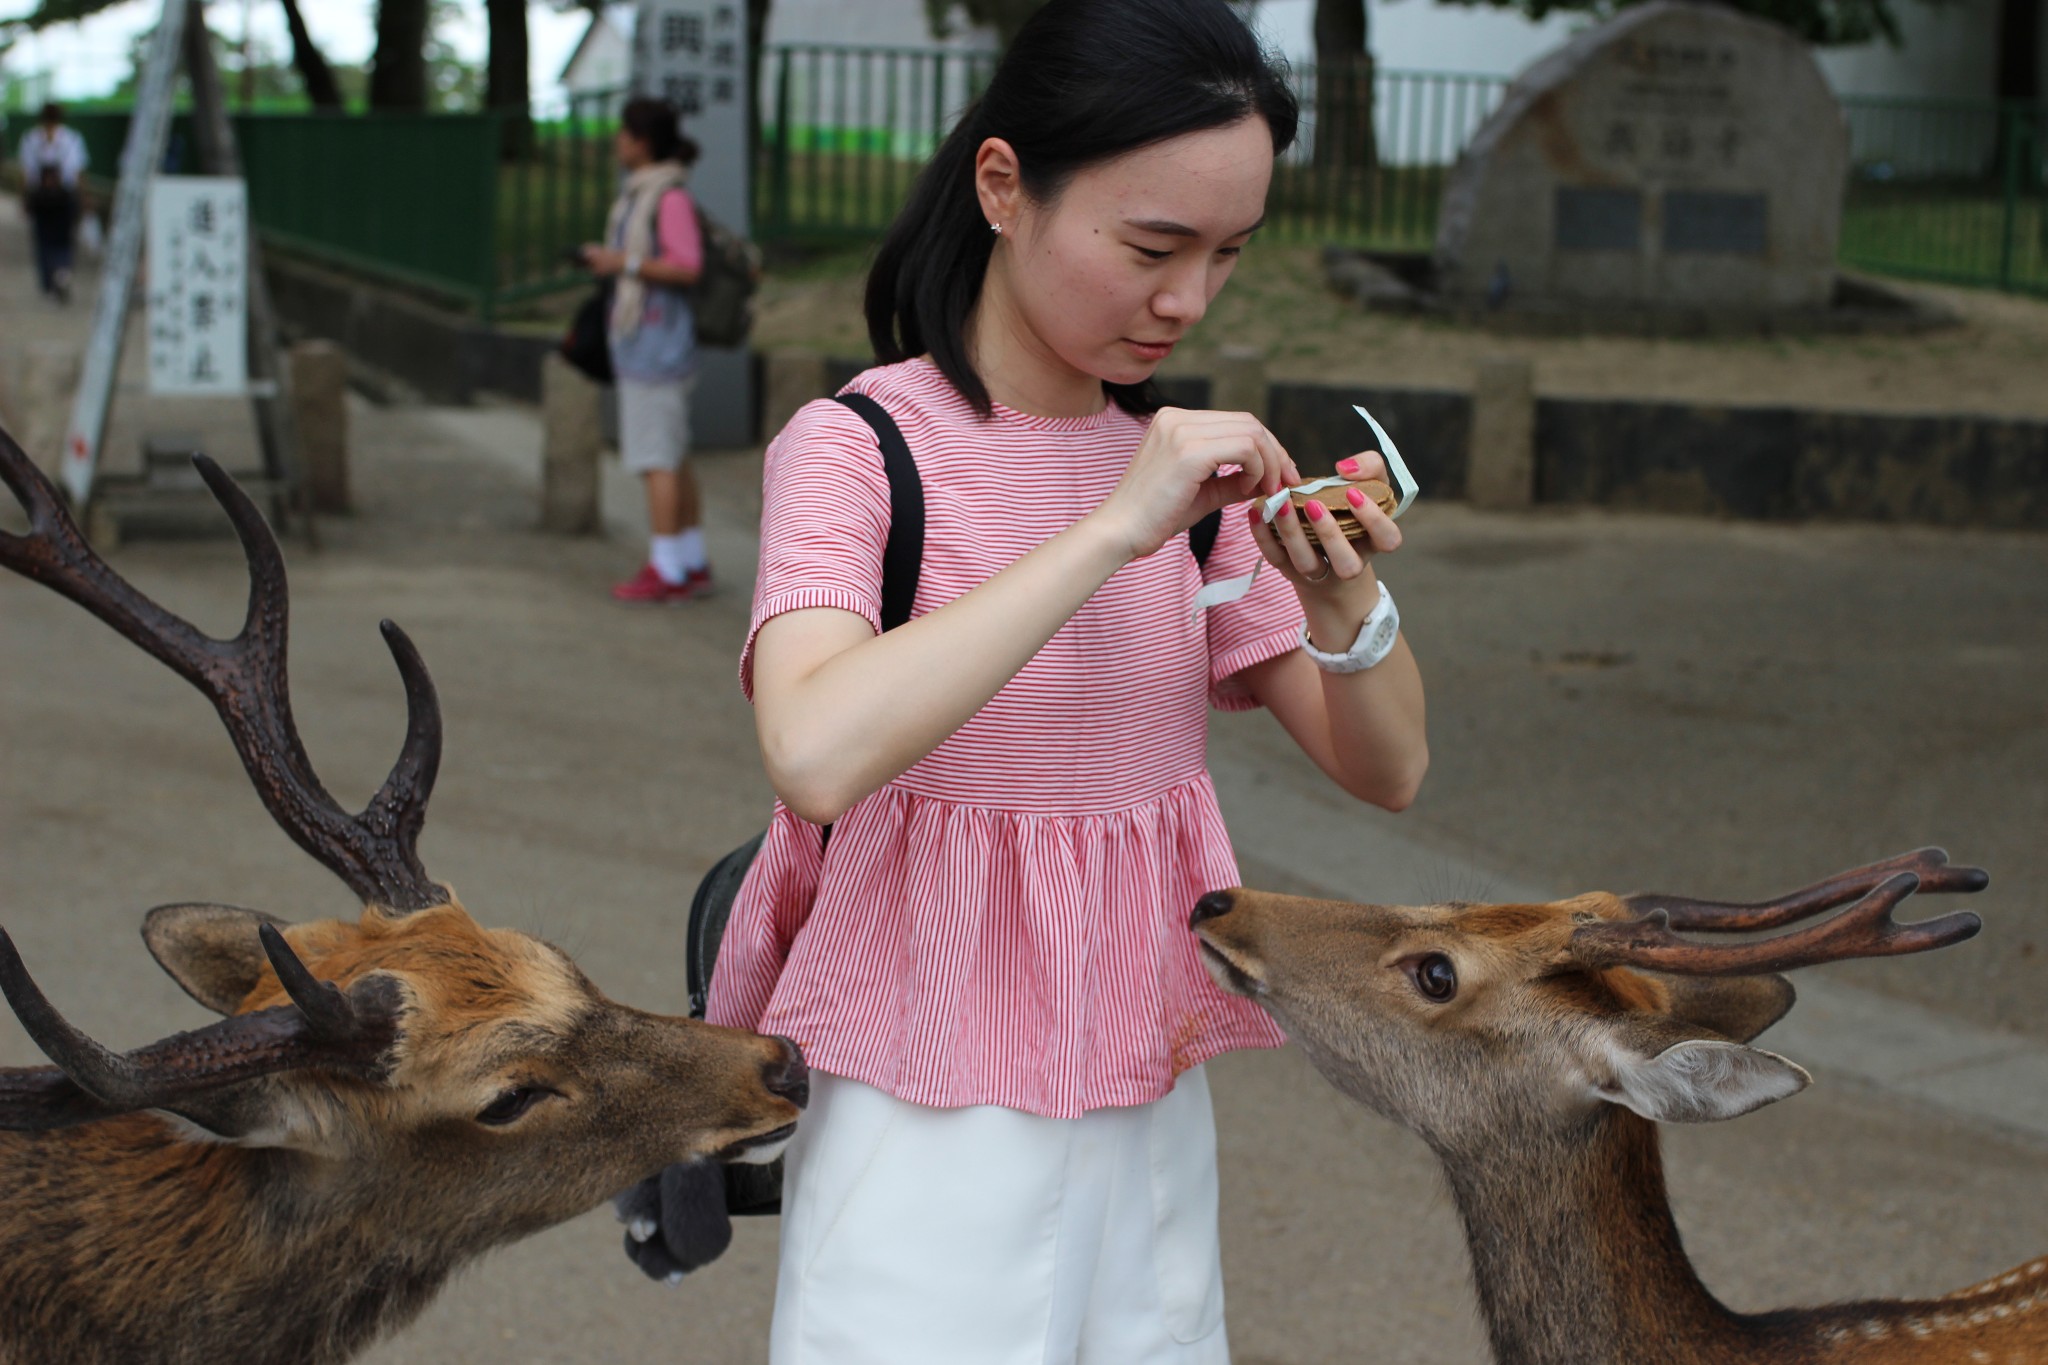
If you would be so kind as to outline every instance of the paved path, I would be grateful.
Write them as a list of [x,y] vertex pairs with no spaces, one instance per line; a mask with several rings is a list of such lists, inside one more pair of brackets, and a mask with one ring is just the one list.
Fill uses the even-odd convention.
[[[1817,1072],[1808,1093],[1728,1125],[1666,1131],[1675,1206],[1708,1284],[1742,1308],[1872,1293],[1942,1293],[2048,1249],[2048,1080],[2039,897],[2045,737],[2039,690],[2048,541],[1874,529],[1786,529],[1605,516],[1494,517],[1419,507],[1396,585],[1431,684],[1436,763],[1424,801],[1400,818],[1359,810],[1326,786],[1262,715],[1218,718],[1212,761],[1251,884],[1384,901],[1655,886],[1718,896],[1767,892],[1930,839],[1994,869],[1984,938],[1934,960],[1805,973],[1802,1007],[1766,1041]],[[609,993],[651,1009],[681,1006],[681,912],[699,870],[759,825],[769,801],[731,669],[745,621],[755,460],[743,454],[706,459],[714,557],[731,590],[688,609],[632,612],[602,596],[636,558],[630,541],[561,541],[533,533],[536,426],[518,409],[386,410],[353,408],[361,514],[328,524],[321,554],[292,547],[295,707],[316,765],[346,803],[367,795],[398,748],[403,705],[374,623],[387,614],[407,625],[433,667],[449,720],[447,759],[423,848],[483,919],[534,929],[562,942]],[[202,1020],[134,938],[142,910],[161,901],[218,897],[305,918],[349,913],[349,897],[269,825],[203,701],[70,604],[10,576],[0,583],[0,914],[54,999],[102,1038],[125,1047]],[[1456,1220],[1421,1144],[1336,1096],[1292,1050],[1217,1063],[1232,1331],[1241,1365],[1482,1359]],[[773,1223],[748,1224],[726,1260],[672,1292],[643,1283],[616,1252],[617,1229],[601,1211],[490,1258],[372,1362],[760,1361],[771,1286]],[[216,630],[238,620],[245,580],[231,540],[191,535],[131,543],[118,562],[143,588]],[[55,330],[63,319],[21,313],[0,231],[0,307]],[[0,1021],[0,1065],[37,1060],[11,1021]],[[613,520],[632,525],[631,485],[613,481]],[[232,441],[236,413],[209,419]]]

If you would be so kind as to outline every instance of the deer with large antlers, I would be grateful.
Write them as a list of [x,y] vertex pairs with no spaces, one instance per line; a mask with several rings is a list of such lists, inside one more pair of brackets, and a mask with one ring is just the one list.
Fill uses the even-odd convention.
[[[1192,914],[1200,952],[1219,985],[1260,1002],[1291,1032],[1323,1075],[1351,1097],[1418,1133],[1440,1158],[1467,1234],[1476,1286],[1497,1360],[1514,1365],[1914,1365],[2048,1361],[2048,1258],[1939,1300],[1862,1302],[1743,1316],[1724,1307],[1704,1288],[1685,1253],[1665,1194],[1656,1123],[1725,1120],[1798,1092],[1811,1078],[1795,1064],[1747,1044],[1791,1007],[1794,989],[1778,972],[1834,960],[1918,952],[1970,938],[1981,924],[1967,911],[1900,926],[1891,913],[1912,892],[1978,891],[1988,879],[1930,848],[1840,875],[1778,900],[1748,906],[1598,892],[1548,904],[1394,907],[1327,902],[1238,890],[1207,895]],[[1836,917],[1768,938],[1704,943],[1677,933],[1775,930],[1846,905]]]
[[805,1063],[790,1042],[634,1010],[609,1000],[556,948],[521,932],[482,928],[422,866],[415,847],[440,756],[439,702],[419,653],[392,623],[382,624],[408,696],[409,727],[397,765],[361,815],[348,816],[317,780],[291,719],[285,668],[287,597],[281,552],[249,499],[209,460],[199,469],[237,529],[252,575],[246,625],[234,640],[214,640],[137,593],[88,547],[47,478],[0,432],[0,477],[29,514],[28,534],[0,533],[0,563],[71,598],[200,689],[216,707],[265,806],[287,833],[363,899],[361,920],[291,924],[257,911],[205,904],[163,905],[146,916],[144,942],[168,974],[221,1021],[124,1054],[109,1050],[68,1023],[32,981],[13,943],[0,931],[0,990],[53,1066],[0,1070],[0,1363],[7,1365],[330,1365],[416,1315],[455,1268],[490,1249],[573,1217],[668,1164],[704,1158],[768,1160],[788,1135],[808,1095]]

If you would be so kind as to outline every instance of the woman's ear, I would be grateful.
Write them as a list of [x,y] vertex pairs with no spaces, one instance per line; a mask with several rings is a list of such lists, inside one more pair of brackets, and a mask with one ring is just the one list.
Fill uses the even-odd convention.
[[976,154],[974,166],[975,186],[983,216],[989,223],[1001,226],[1006,232],[1014,225],[1024,200],[1020,164],[1012,146],[1004,139],[992,137],[984,140]]

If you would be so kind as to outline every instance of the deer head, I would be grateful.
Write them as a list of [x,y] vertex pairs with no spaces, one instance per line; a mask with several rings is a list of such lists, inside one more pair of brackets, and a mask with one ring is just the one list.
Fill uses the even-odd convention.
[[175,1135],[205,1144],[290,1154],[294,1160],[265,1170],[354,1172],[293,1187],[295,1217],[320,1199],[370,1206],[434,1246],[425,1256],[452,1260],[575,1215],[668,1163],[702,1157],[766,1160],[789,1133],[807,1096],[807,1071],[793,1043],[631,1009],[607,999],[560,950],[524,933],[480,927],[446,885],[428,878],[415,848],[441,755],[437,694],[417,650],[394,624],[381,625],[407,693],[409,723],[397,764],[361,814],[347,815],[317,780],[293,724],[286,681],[287,596],[282,555],[251,501],[204,456],[198,468],[237,529],[252,575],[246,623],[234,640],[214,640],[137,593],[88,547],[48,479],[0,432],[0,476],[29,514],[28,534],[0,534],[0,563],[71,598],[200,689],[216,707],[265,806],[287,833],[363,899],[361,920],[288,924],[266,913],[217,905],[170,905],[149,913],[143,937],[162,967],[221,1021],[121,1055],[72,1028],[35,985],[11,941],[0,931],[0,990],[54,1067],[0,1069],[0,1130],[60,1129],[148,1111],[171,1119]]
[[[1239,890],[1213,893],[1199,903],[1191,919],[1205,965],[1223,988],[1256,1000],[1280,1020],[1331,1082],[1366,1105],[1420,1133],[1440,1154],[1476,1150],[1508,1133],[1562,1127],[1602,1105],[1618,1105],[1656,1121],[1691,1122],[1729,1118],[1795,1093],[1811,1079],[1797,1065],[1748,1043],[1790,1008],[1795,992],[1779,972],[1827,961],[1918,952],[1966,939],[1981,925],[1968,911],[1901,927],[1890,912],[1913,891],[1975,891],[1988,881],[1979,869],[1950,866],[1940,849],[1925,849],[1840,875],[1779,900],[1735,906],[1656,895],[1589,894],[1546,904],[1397,907],[1328,902]],[[1680,938],[1676,929],[1714,933],[1776,929],[1847,904],[1835,918],[1771,938],[1709,944]]]

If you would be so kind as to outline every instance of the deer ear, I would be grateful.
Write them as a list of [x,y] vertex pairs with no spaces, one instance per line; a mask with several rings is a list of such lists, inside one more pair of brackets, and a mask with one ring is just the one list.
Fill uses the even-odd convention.
[[1785,1015],[1797,999],[1792,983],[1779,975],[1715,978],[1665,975],[1658,977],[1669,993],[1668,1013],[1677,1019],[1742,1043],[1750,1042]]
[[147,914],[142,931],[146,946],[166,972],[199,1003],[223,1016],[235,1013],[269,968],[259,937],[259,926],[265,922],[282,927],[286,922],[263,912],[216,904],[189,903],[158,906]]
[[1812,1082],[1809,1073],[1781,1056],[1711,1035],[1675,1019],[1634,1017],[1616,1022],[1607,1040],[1606,1074],[1595,1086],[1598,1096],[1657,1122],[1707,1122],[1733,1118],[1796,1093]]

